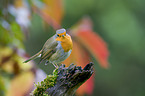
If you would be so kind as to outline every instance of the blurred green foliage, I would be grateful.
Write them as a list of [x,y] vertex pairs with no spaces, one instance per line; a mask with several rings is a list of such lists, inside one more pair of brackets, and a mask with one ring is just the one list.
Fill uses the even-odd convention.
[[[109,60],[110,64],[110,68],[107,70],[102,69],[93,58],[92,58],[95,63],[95,87],[94,92],[92,96],[97,96],[95,95],[102,96],[145,96],[145,58],[145,30],[145,0],[82,0],[64,0],[65,9],[65,14],[62,23],[62,27],[66,28],[70,28],[72,26],[78,21],[85,15],[90,16],[93,22],[94,30],[96,32],[107,42],[110,53],[110,57]],[[25,41],[26,50],[31,56],[39,51],[46,40],[54,34],[54,32],[51,27],[47,25],[44,28],[42,20],[38,15],[32,13],[31,21],[31,25],[29,29],[30,30],[30,34],[29,38]],[[8,43],[11,41],[11,37],[6,29],[0,24],[0,43]],[[11,29],[14,33],[14,38],[19,38],[20,40],[23,38],[22,33],[16,33],[21,30],[19,28],[15,22],[11,24]],[[49,75],[52,70],[52,64],[48,68],[43,64],[37,66],[41,67]],[[1,12],[0,10],[0,14],[2,14]]]
[[[0,25],[0,30],[1,28],[0,33],[0,43],[3,44],[8,44],[10,41],[10,37],[9,33],[5,28]],[[5,38],[6,37],[8,38]]]
[[31,93],[32,96],[48,96],[47,92],[46,94],[46,89],[51,88],[49,87],[53,87],[56,82],[56,80],[58,76],[57,73],[58,75],[58,69],[56,69],[54,70],[52,75],[47,75],[47,76],[44,80],[43,82],[42,80],[40,84],[38,81],[38,84],[35,84],[36,89],[32,91],[34,92]]
[[[145,58],[145,37],[145,10],[144,12],[145,7],[144,5],[145,1],[143,0],[88,0],[83,0],[85,1],[77,0],[64,0],[65,6],[65,15],[62,23],[64,28],[69,28],[77,22],[81,17],[85,15],[89,15],[91,18],[93,22],[94,30],[102,36],[108,44],[108,47],[110,51],[110,56],[109,60],[110,64],[110,68],[107,70],[102,69],[97,63],[94,59],[93,62],[95,62],[95,87],[94,92],[92,96],[97,96],[95,95],[102,96],[144,96],[145,94],[145,74],[144,76],[145,70]],[[36,18],[32,23],[31,30],[31,35],[30,39],[26,42],[26,47],[29,52],[31,51],[31,55],[36,52],[42,47],[42,43],[40,42],[45,42],[50,35],[44,32],[38,32],[37,30],[41,29],[43,27],[35,28],[37,27],[34,28],[33,22],[37,22]],[[31,46],[35,46],[36,47],[35,52],[32,52],[32,50]],[[40,23],[37,23],[37,26],[41,26]],[[38,42],[36,43],[34,45],[34,42]],[[45,70],[44,66],[43,69]],[[39,37],[37,38],[34,37]]]
[[22,34],[20,26],[15,22],[12,22],[10,27],[15,38],[21,41],[23,41],[24,35],[25,34]]
[[4,80],[3,82],[1,75],[0,78],[0,86],[1,84],[0,89],[0,94],[3,96],[5,95],[5,90],[6,90],[4,86]]

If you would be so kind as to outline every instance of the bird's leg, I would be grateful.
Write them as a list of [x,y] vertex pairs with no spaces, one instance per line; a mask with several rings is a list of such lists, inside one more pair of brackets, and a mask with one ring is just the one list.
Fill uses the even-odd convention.
[[58,69],[58,64],[57,66],[53,63],[52,63],[56,69],[57,67]]
[[57,63],[56,65],[57,69],[59,67]]

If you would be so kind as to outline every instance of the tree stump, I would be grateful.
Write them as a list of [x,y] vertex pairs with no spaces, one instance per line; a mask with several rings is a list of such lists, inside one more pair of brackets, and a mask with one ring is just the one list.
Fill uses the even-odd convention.
[[[32,95],[35,96],[36,96],[35,92],[40,93],[36,95],[39,96],[45,96],[43,95],[52,96],[73,96],[76,91],[84,82],[90,78],[93,73],[93,66],[94,64],[92,63],[87,64],[82,70],[82,67],[74,65],[75,64],[71,64],[69,67],[65,67],[65,66],[63,63],[57,70],[57,78],[56,75],[52,75],[48,75],[49,78],[43,80],[45,81],[41,82],[41,85],[39,85],[39,88],[37,88],[33,91]],[[43,88],[44,91],[43,92],[39,92],[39,89],[43,90],[41,88],[45,86],[47,85],[46,83],[47,79],[49,84],[50,83],[54,83],[53,86],[52,86],[48,88]],[[52,79],[53,81],[51,82],[51,81],[50,77],[52,76],[53,78],[56,77],[56,79]],[[53,73],[56,74],[56,71]],[[37,85],[35,86],[37,87]],[[43,86],[42,85],[43,83]]]
[[58,76],[56,82],[56,84],[52,87],[47,89],[46,92],[51,96],[72,96],[79,87],[80,86],[88,79],[90,78],[90,77],[93,73],[93,63],[88,63],[90,64],[87,64],[84,68],[83,70],[80,66],[76,66],[72,64],[68,67],[66,69],[65,65],[61,65],[58,70]]

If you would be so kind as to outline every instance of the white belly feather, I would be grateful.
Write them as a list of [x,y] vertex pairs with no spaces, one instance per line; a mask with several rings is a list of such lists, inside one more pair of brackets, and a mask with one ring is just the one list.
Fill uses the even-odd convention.
[[67,51],[69,52],[64,52],[63,48],[61,46],[61,42],[58,41],[58,43],[56,53],[55,53],[49,58],[49,62],[52,63],[56,64],[60,63],[66,59],[70,56],[72,50]]

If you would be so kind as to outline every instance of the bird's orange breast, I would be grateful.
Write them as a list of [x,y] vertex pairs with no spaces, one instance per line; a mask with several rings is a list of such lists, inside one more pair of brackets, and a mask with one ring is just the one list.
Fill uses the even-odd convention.
[[64,52],[67,52],[72,49],[73,45],[71,37],[68,35],[68,37],[67,35],[65,39],[61,41],[61,45],[64,50]]

